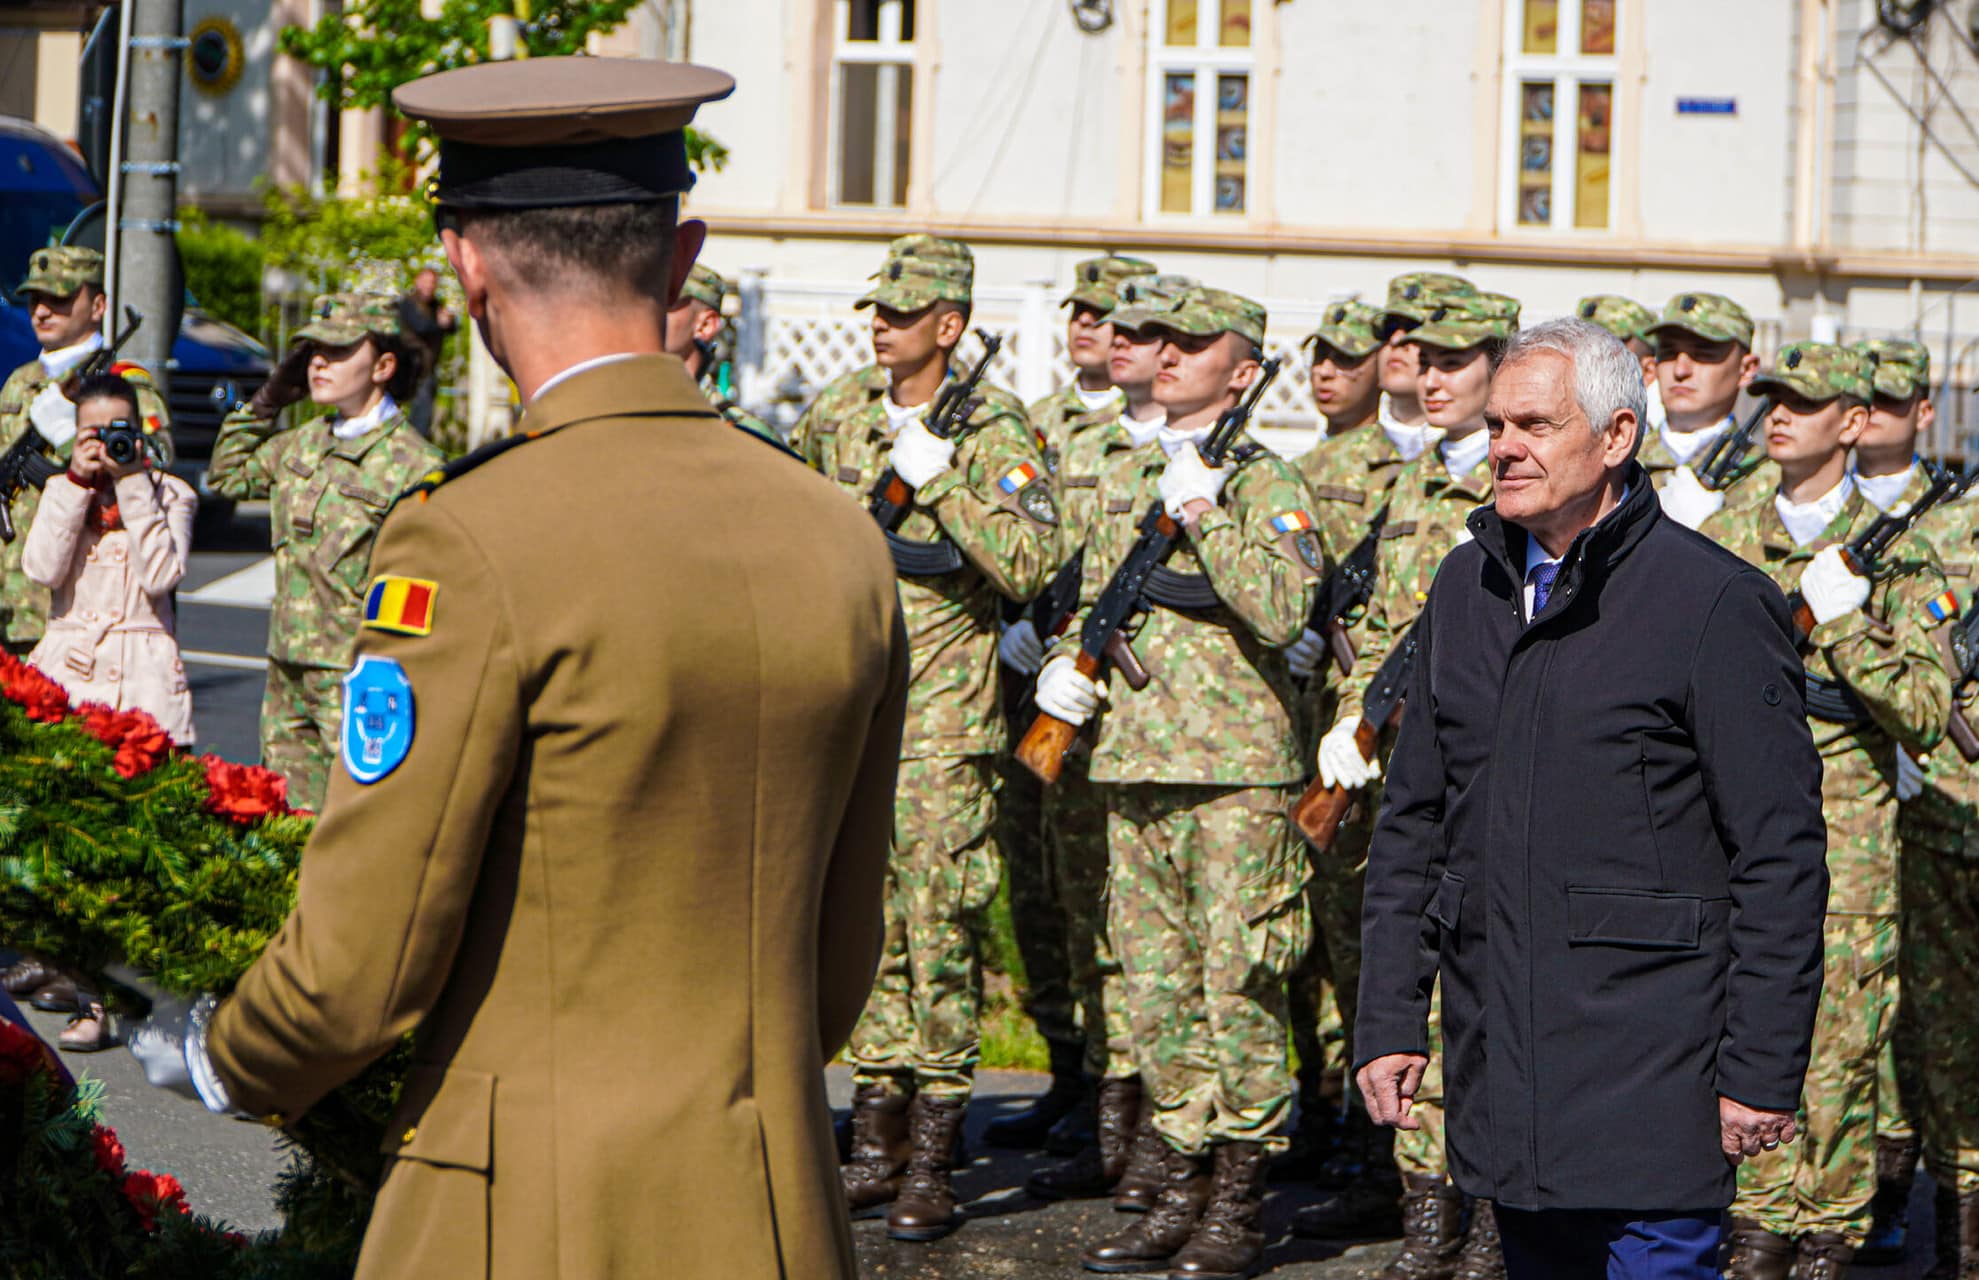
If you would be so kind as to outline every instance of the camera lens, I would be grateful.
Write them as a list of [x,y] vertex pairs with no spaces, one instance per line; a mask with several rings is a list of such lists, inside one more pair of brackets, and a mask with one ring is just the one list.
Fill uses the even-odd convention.
[[106,454],[111,461],[119,465],[127,465],[136,459],[138,451],[138,444],[136,433],[127,429],[121,430],[114,429],[104,433],[102,438]]

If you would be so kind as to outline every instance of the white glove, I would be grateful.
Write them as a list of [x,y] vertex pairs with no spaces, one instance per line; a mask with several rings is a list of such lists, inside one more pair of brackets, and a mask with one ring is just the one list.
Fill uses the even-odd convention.
[[1677,467],[1659,495],[1664,513],[1687,528],[1695,529],[1724,506],[1726,497],[1705,487],[1686,463]]
[[1167,514],[1173,519],[1182,520],[1185,506],[1199,499],[1215,505],[1228,472],[1227,468],[1212,469],[1205,464],[1192,442],[1184,446],[1170,458],[1159,480],[1159,491]]
[[1039,708],[1055,718],[1070,724],[1081,725],[1091,718],[1107,695],[1106,686],[1090,679],[1079,672],[1072,657],[1061,655],[1045,664],[1036,684],[1035,700]]
[[1380,768],[1377,762],[1363,756],[1355,737],[1362,718],[1352,713],[1343,716],[1321,740],[1318,751],[1318,767],[1320,779],[1327,788],[1355,790],[1363,787],[1380,775]]
[[1031,674],[1038,672],[1043,663],[1044,647],[1032,622],[1023,618],[1005,630],[999,642],[999,658],[1004,665],[1020,673]]
[[1303,631],[1299,639],[1284,651],[1292,674],[1300,680],[1309,679],[1327,659],[1330,651],[1326,636],[1309,628]]
[[1899,747],[1895,783],[1895,794],[1900,801],[1908,801],[1916,798],[1922,793],[1926,776],[1922,767],[1905,748]]
[[1868,602],[1871,591],[1870,580],[1851,571],[1844,557],[1845,547],[1833,545],[1817,553],[1799,578],[1799,590],[1818,624],[1825,624],[1860,609]]
[[189,1006],[182,1003],[168,1005],[161,1003],[154,1006],[151,1016],[128,1035],[125,1046],[139,1064],[149,1084],[193,1100],[200,1100],[186,1057],[186,1034]]
[[952,467],[957,445],[953,441],[942,439],[928,430],[923,420],[916,417],[900,430],[895,439],[889,458],[889,466],[911,487],[918,489]]
[[29,407],[29,418],[38,432],[49,444],[59,446],[73,439],[76,433],[76,407],[61,391],[59,383],[51,382],[36,395]]

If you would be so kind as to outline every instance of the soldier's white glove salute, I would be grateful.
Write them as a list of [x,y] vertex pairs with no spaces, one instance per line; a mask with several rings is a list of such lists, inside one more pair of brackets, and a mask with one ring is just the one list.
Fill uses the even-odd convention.
[[1909,801],[1920,795],[1924,787],[1925,774],[1920,764],[1913,758],[1908,749],[1900,747],[1898,753],[1895,786],[1895,794],[1900,801]]
[[1027,618],[1014,623],[1005,630],[999,642],[999,656],[1002,664],[1024,674],[1031,674],[1039,671],[1043,661],[1044,649],[1035,627]]
[[1818,624],[1825,624],[1860,609],[1868,602],[1871,591],[1870,580],[1852,571],[1844,557],[1844,547],[1835,544],[1818,552],[1800,576],[1799,590]]
[[1322,739],[1319,746],[1317,764],[1321,781],[1328,788],[1354,790],[1364,787],[1381,773],[1377,762],[1363,756],[1356,740],[1356,733],[1361,721],[1360,715],[1350,713],[1343,716]]
[[1055,718],[1070,724],[1081,725],[1092,717],[1107,694],[1106,687],[1078,672],[1073,657],[1061,655],[1046,663],[1037,681],[1035,692],[1035,700],[1039,708]]
[[50,382],[36,395],[29,407],[29,419],[39,434],[51,445],[60,445],[72,440],[76,433],[76,407],[63,393],[59,383]]
[[1726,496],[1705,487],[1687,464],[1677,466],[1659,496],[1665,514],[1687,528],[1695,529],[1724,506]]
[[1299,639],[1285,650],[1287,661],[1293,675],[1302,680],[1310,678],[1325,661],[1329,651],[1327,640],[1323,634],[1307,628],[1302,633]]
[[1227,468],[1211,468],[1204,462],[1194,443],[1185,445],[1170,458],[1159,480],[1159,491],[1167,514],[1173,519],[1180,520],[1188,503],[1199,500],[1216,505],[1228,473]]
[[918,489],[953,467],[957,444],[932,434],[921,418],[915,418],[899,431],[889,456],[889,466],[910,486]]

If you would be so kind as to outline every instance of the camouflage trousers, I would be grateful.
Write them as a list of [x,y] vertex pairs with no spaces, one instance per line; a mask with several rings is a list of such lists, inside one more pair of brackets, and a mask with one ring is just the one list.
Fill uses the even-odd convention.
[[1104,795],[1088,778],[1083,755],[1068,759],[1059,781],[1045,792],[1045,830],[1057,907],[1062,910],[1069,961],[1069,988],[1079,1003],[1083,1028],[1086,1074],[1098,1079],[1126,1079],[1138,1073],[1122,969],[1108,933],[1108,886],[1110,861]]
[[1044,788],[1041,782],[1010,753],[997,757],[998,782],[994,838],[1009,884],[1012,925],[1025,976],[1024,1009],[1048,1044],[1075,1051],[1083,1044],[1071,980],[1065,915],[1054,890],[1054,874],[1044,820]]
[[[1355,1019],[1361,967],[1360,926],[1367,854],[1381,794],[1378,781],[1360,800],[1326,852],[1312,854],[1313,876],[1308,893],[1312,922],[1312,944],[1291,985],[1293,1043],[1300,1057],[1302,1081],[1309,1077],[1308,1064],[1316,1064],[1319,1075],[1347,1077],[1353,1061],[1350,1031]],[[1349,1097],[1358,1092],[1349,1086]]]
[[1309,944],[1310,929],[1304,890],[1309,877],[1303,848],[1285,815],[1290,796],[1287,788],[1144,784],[1102,784],[1111,864],[1108,911],[1110,935],[1122,965],[1134,1043],[1156,1130],[1177,1150],[1200,1155],[1213,1143],[1245,1141],[1283,1150],[1279,1128],[1289,1113],[1293,1090],[1288,1066],[1286,980]]
[[1890,1033],[1898,934],[1895,917],[1830,914],[1826,919],[1823,983],[1795,1143],[1747,1160],[1740,1166],[1733,1213],[1754,1219],[1771,1232],[1793,1239],[1814,1232],[1835,1232],[1857,1247],[1866,1239],[1877,1180],[1875,1143],[1879,1102],[1879,1068]]
[[856,1083],[966,1100],[980,1053],[981,953],[989,907],[996,895],[1000,873],[992,842],[994,764],[989,756],[902,760],[898,775],[894,839],[884,887],[882,953],[874,987],[847,1049]]
[[1445,1102],[1439,980],[1433,989],[1427,1022],[1427,1044],[1429,1060],[1410,1112],[1421,1126],[1415,1130],[1396,1130],[1395,1157],[1398,1168],[1405,1174],[1446,1176],[1449,1168],[1446,1147]]
[[327,790],[330,770],[340,748],[343,669],[297,665],[270,658],[260,722],[262,764],[286,779],[288,804],[320,813]]
[[1979,903],[1979,860],[1967,854],[1944,852],[1905,841],[1901,858],[1903,940],[1900,953],[1904,1006],[1900,1033],[1905,1041],[1906,1081],[1911,1085],[1927,1168],[1940,1185],[1955,1186],[1962,1193],[1979,1192]]

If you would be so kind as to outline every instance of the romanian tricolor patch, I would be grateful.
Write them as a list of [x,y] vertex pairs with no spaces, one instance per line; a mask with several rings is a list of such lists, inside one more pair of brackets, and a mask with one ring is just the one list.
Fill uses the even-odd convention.
[[382,575],[374,580],[366,596],[363,624],[365,628],[399,634],[422,636],[431,634],[437,583],[394,575]]
[[1941,622],[1959,615],[1960,607],[1957,595],[1953,590],[1949,589],[1927,602],[1925,607],[1927,612],[1934,621]]
[[112,374],[130,380],[146,382],[150,382],[151,378],[147,370],[142,366],[133,362],[119,361],[113,363],[108,371]]
[[1273,532],[1280,535],[1290,534],[1310,530],[1314,527],[1311,517],[1303,510],[1284,513],[1275,517],[1270,522],[1270,527]]
[[1005,495],[1014,494],[1037,479],[1039,474],[1038,469],[1030,463],[1024,463],[1013,469],[1002,477],[998,482],[998,488]]

